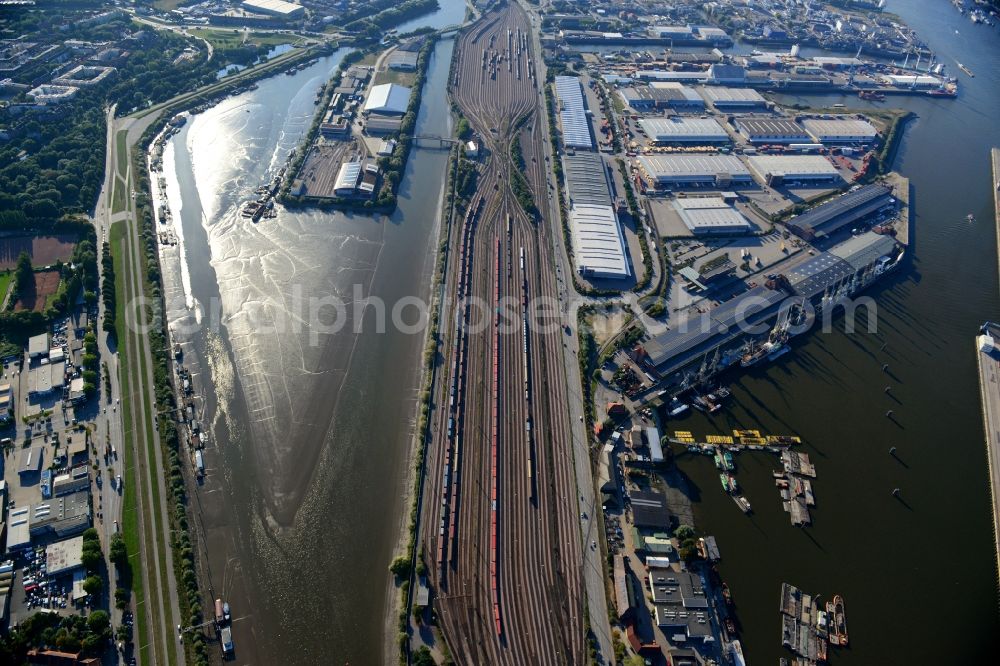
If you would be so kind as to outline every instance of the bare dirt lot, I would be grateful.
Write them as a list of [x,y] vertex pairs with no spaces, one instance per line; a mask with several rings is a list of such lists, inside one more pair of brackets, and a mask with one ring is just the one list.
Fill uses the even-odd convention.
[[0,238],[0,270],[14,268],[21,252],[26,251],[31,256],[33,265],[37,267],[49,266],[59,260],[66,261],[72,256],[73,249],[77,241],[77,237],[71,234],[49,236],[21,236]]
[[60,275],[58,271],[53,270],[37,272],[34,275],[35,281],[33,293],[24,295],[18,301],[15,306],[15,311],[24,310],[32,310],[40,312],[44,310],[47,298],[51,295],[56,293],[60,280]]

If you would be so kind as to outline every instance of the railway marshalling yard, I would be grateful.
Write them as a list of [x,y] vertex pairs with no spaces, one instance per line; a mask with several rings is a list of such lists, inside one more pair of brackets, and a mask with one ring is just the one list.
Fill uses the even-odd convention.
[[[545,201],[544,118],[540,108],[527,15],[516,3],[510,3],[485,15],[459,36],[450,86],[451,95],[483,143],[478,182],[467,213],[451,225],[445,302],[456,304],[441,317],[443,358],[434,388],[433,436],[428,455],[421,549],[436,596],[437,619],[456,663],[527,664],[572,664],[585,662],[581,538],[575,509],[576,485],[573,469],[560,331],[543,332],[528,325],[524,310],[529,298],[557,295],[550,222],[527,217],[510,184],[518,167],[511,155],[511,143],[519,136],[527,181],[536,201]],[[506,310],[517,314],[507,319],[500,314]],[[473,308],[476,300],[490,307]]]

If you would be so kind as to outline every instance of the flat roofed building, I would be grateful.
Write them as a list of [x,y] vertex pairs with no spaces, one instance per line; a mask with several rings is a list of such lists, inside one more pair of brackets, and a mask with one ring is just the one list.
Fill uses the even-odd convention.
[[404,115],[407,109],[411,93],[411,88],[392,83],[387,83],[372,87],[365,102],[364,111],[383,115]]
[[733,88],[713,86],[707,86],[700,89],[702,97],[720,110],[755,108],[767,106],[767,100],[752,88]]
[[668,38],[689,39],[694,37],[693,28],[690,26],[654,26],[649,28],[650,34],[660,38]]
[[732,43],[732,39],[725,30],[717,27],[707,26],[698,26],[695,30],[700,39],[716,45],[727,45]]
[[636,491],[629,492],[633,513],[633,524],[639,528],[649,528],[663,530],[669,530],[671,526],[671,516],[667,508],[665,495],[655,491]]
[[334,193],[338,196],[344,196],[352,194],[356,191],[361,174],[362,168],[361,162],[357,161],[350,161],[342,164],[339,170],[334,186]]
[[305,12],[305,8],[301,5],[280,0],[244,0],[241,4],[244,9],[251,11],[289,19],[303,16]]
[[900,88],[934,88],[944,86],[944,81],[940,78],[928,75],[884,75],[882,78],[890,85]]
[[642,119],[637,122],[650,141],[661,144],[721,144],[730,142],[730,137],[715,118],[692,118],[676,116],[668,118],[652,118]]
[[40,474],[44,460],[45,449],[40,446],[35,446],[21,450],[18,468],[18,474],[24,479],[33,475]]
[[650,460],[654,463],[660,463],[664,461],[664,456],[659,432],[656,426],[648,426],[646,429],[646,436],[647,442],[650,452]]
[[739,118],[734,121],[737,128],[751,143],[766,144],[806,143],[812,140],[809,134],[798,124],[788,118]]
[[47,394],[53,391],[62,389],[65,384],[65,361],[54,362],[32,367],[28,370],[28,393],[32,396],[38,396]]
[[29,358],[33,359],[43,357],[47,355],[50,349],[49,336],[47,333],[42,333],[29,338],[28,347]]
[[639,156],[636,161],[648,179],[659,186],[707,185],[725,187],[742,184],[750,185],[753,181],[749,170],[740,159],[732,155],[713,155],[676,154],[672,155]]
[[50,576],[56,576],[72,572],[82,566],[83,536],[78,536],[49,544],[46,548],[46,574]]
[[713,64],[709,69],[709,80],[714,83],[719,84],[743,84],[746,78],[746,72],[744,68],[738,65],[718,64]]
[[697,71],[685,71],[663,70],[652,69],[650,70],[640,70],[635,73],[635,77],[640,80],[653,81],[671,81],[693,83],[704,83],[708,81],[710,75],[707,70]]
[[870,231],[850,238],[829,250],[830,254],[839,258],[849,265],[857,274],[876,266],[881,258],[894,255],[898,244],[892,237]]
[[413,51],[403,51],[398,49],[387,57],[387,68],[400,71],[415,71],[417,66],[418,53]]
[[393,118],[373,116],[369,116],[365,122],[365,131],[370,135],[382,135],[395,133],[400,130],[402,118]]
[[843,117],[832,119],[806,118],[801,123],[806,130],[817,142],[826,143],[870,143],[877,137],[878,133],[875,127],[867,121],[855,118]]
[[613,207],[604,160],[599,154],[591,152],[581,152],[571,155],[567,154],[563,158],[563,169],[565,176],[567,193],[571,207],[578,205],[588,205]]
[[711,639],[712,635],[708,601],[700,577],[690,572],[675,572],[669,569],[659,568],[650,568],[649,581],[653,597],[656,622],[672,645],[689,641],[705,641]]
[[89,489],[90,485],[89,467],[86,465],[80,465],[63,474],[58,475],[53,479],[52,486],[52,495],[58,497]]
[[584,205],[573,206],[569,213],[570,230],[576,269],[582,275],[603,278],[627,278],[631,273],[626,254],[624,238],[614,208],[607,206]]
[[613,561],[613,575],[615,594],[615,600],[616,610],[620,619],[626,616],[630,610],[631,606],[627,588],[628,584],[625,567],[625,555],[615,555]]
[[30,520],[30,508],[26,506],[11,508],[8,513],[7,526],[6,552],[10,552],[25,549],[30,547],[31,541],[29,526]]
[[560,109],[559,113],[560,125],[564,146],[571,148],[592,149],[594,145],[589,119],[586,112],[586,106],[579,78],[571,76],[556,76],[555,81],[556,93]]
[[833,165],[826,157],[817,155],[760,155],[749,157],[747,161],[750,169],[758,178],[760,182],[772,185],[785,184],[789,182],[815,184],[820,183],[838,183],[842,181],[841,175]]
[[669,82],[655,81],[646,86],[620,89],[618,93],[627,106],[639,110],[674,108],[680,110],[701,110],[704,106],[704,102],[694,90],[678,82]]
[[737,210],[720,197],[694,197],[676,199],[672,202],[675,209],[687,228],[695,235],[728,234],[749,232],[752,227],[748,220]]
[[806,240],[827,236],[846,226],[863,221],[872,215],[884,209],[895,205],[895,200],[891,193],[891,189],[881,184],[875,183],[858,188],[818,205],[787,221],[785,225],[794,234]]
[[91,525],[90,515],[89,492],[85,491],[80,491],[63,497],[53,499],[37,504],[32,507],[29,530],[32,538],[37,538],[49,536],[63,537],[72,536],[80,533]]
[[807,298],[813,298],[821,294],[829,288],[837,285],[850,278],[853,273],[851,266],[838,257],[827,252],[823,252],[812,257],[791,269],[786,271],[785,275],[795,293]]
[[697,362],[704,354],[726,346],[739,344],[745,332],[774,316],[785,297],[785,293],[757,286],[703,313],[682,319],[670,329],[651,336],[641,344],[646,360],[665,378]]

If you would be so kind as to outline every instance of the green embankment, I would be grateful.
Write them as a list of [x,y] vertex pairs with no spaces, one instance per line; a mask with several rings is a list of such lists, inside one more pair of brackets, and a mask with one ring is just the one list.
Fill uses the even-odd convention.
[[[127,548],[129,567],[132,573],[130,582],[135,608],[139,611],[145,602],[145,592],[141,575],[140,542],[137,505],[137,480],[136,462],[133,458],[133,433],[131,427],[123,427],[124,442],[122,456],[127,482],[123,493],[122,516],[122,531]],[[121,405],[122,415],[131,411],[128,353],[122,353],[121,347],[126,339],[126,327],[124,321],[126,294],[124,285],[120,278],[116,283],[116,336],[120,346],[119,355]],[[121,243],[125,235],[125,223],[119,222],[112,225],[109,242],[112,254],[115,275],[124,276],[124,270]],[[145,613],[135,612],[135,644],[139,646],[139,655],[141,663],[150,663],[150,648]]]

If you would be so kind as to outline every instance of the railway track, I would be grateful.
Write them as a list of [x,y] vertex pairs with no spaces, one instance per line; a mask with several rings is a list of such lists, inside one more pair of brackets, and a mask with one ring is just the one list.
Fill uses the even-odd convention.
[[[512,2],[485,16],[458,38],[450,92],[483,143],[478,189],[461,224],[453,226],[448,246],[456,258],[444,284],[453,317],[443,324],[445,368],[434,390],[433,437],[428,456],[429,506],[425,507],[422,551],[436,594],[437,617],[457,664],[584,664],[582,553],[577,522],[569,418],[565,408],[560,332],[553,321],[550,330],[534,326],[529,315],[532,298],[557,296],[549,226],[526,216],[509,184],[515,171],[522,171],[538,202],[545,198],[547,181],[542,161],[542,125],[526,13]],[[520,137],[524,169],[512,159],[509,148],[515,136]]]

